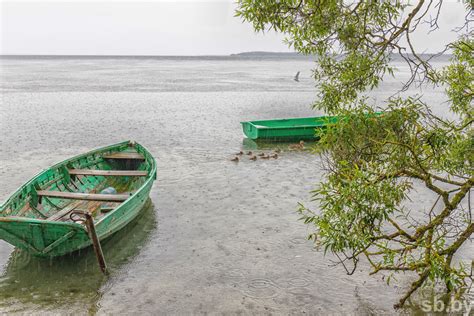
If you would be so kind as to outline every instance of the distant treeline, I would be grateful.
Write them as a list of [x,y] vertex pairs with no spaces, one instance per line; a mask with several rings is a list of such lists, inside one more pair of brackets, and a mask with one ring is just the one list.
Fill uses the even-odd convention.
[[[274,52],[255,51],[251,52],[245,52],[228,55],[206,55],[184,56],[142,55],[135,56],[131,55],[51,55],[0,55],[0,59],[63,59],[141,59],[164,60],[230,60],[253,59],[285,59],[316,60],[316,56],[302,54],[294,52]],[[434,61],[441,61],[439,62],[449,61],[451,55],[447,54],[439,55],[439,56],[432,54],[421,54],[420,56],[426,59],[432,57]],[[402,57],[397,54],[392,54],[392,61],[401,61]]]
[[[295,59],[293,58],[302,59],[309,59],[314,60],[318,57],[310,55],[305,55],[295,52],[275,52],[255,51],[250,52],[244,52],[236,54],[231,54],[230,57],[245,58],[282,58]],[[440,61],[447,61],[451,58],[452,54],[444,54],[440,55],[436,54],[419,54],[420,58],[427,59],[432,58],[433,60]],[[391,57],[393,61],[401,61],[404,59],[398,54],[392,54]]]

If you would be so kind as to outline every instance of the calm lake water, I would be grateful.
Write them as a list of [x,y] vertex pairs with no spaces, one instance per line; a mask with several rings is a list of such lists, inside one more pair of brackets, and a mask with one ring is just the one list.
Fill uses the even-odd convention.
[[[368,277],[365,263],[353,276],[346,276],[342,267],[332,265],[332,258],[315,249],[305,238],[310,231],[298,218],[296,211],[298,201],[311,205],[309,192],[323,175],[318,158],[307,152],[283,152],[278,160],[242,161],[236,164],[229,161],[233,153],[253,148],[254,144],[245,142],[239,122],[243,120],[316,115],[310,105],[316,99],[315,84],[311,76],[312,61],[304,59],[159,58],[12,58],[1,60],[1,77],[0,200],[4,200],[16,188],[35,174],[53,163],[94,148],[129,139],[138,141],[150,149],[158,163],[158,177],[151,194],[151,201],[140,218],[104,243],[104,253],[112,273],[107,279],[100,274],[92,250],[50,261],[32,258],[0,240],[0,312],[98,314],[138,313],[183,314],[196,313],[289,314],[394,313],[392,306],[410,282],[410,277],[401,275],[398,285],[388,285],[378,276]],[[407,71],[402,65],[396,79],[389,78],[371,95],[376,101],[396,92]],[[424,91],[426,100],[436,112],[447,115],[441,90]],[[412,205],[427,207],[433,196],[419,187]],[[474,249],[471,244],[463,248],[462,257],[471,258]],[[292,80],[298,69],[301,73],[299,83]]]

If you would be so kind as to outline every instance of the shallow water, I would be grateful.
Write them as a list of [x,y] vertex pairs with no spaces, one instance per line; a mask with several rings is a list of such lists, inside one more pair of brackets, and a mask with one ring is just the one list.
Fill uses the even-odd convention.
[[[0,264],[3,268],[0,280],[0,312],[39,313],[43,311],[80,314],[139,313],[303,313],[318,314],[354,312],[361,315],[372,313],[394,313],[392,306],[410,281],[408,276],[401,276],[399,286],[388,286],[378,277],[369,277],[363,267],[354,276],[346,276],[341,267],[332,265],[331,258],[314,249],[306,239],[308,230],[295,213],[298,202],[310,203],[309,192],[323,175],[317,157],[306,152],[283,152],[277,160],[242,161],[237,164],[229,161],[233,153],[254,147],[244,141],[239,122],[243,120],[315,115],[310,106],[316,96],[311,73],[313,62],[303,59],[263,60],[156,58],[43,58],[29,59],[1,59],[1,105],[0,200],[33,175],[55,162],[90,149],[128,139],[136,140],[149,148],[158,162],[158,176],[151,193],[151,203],[135,223],[106,242],[104,253],[113,273],[108,279],[99,274],[92,251],[53,260],[33,259],[0,240]],[[389,79],[372,96],[376,99],[395,93],[400,79]],[[445,114],[440,90],[425,92],[427,102],[433,103],[435,111]],[[421,187],[417,192],[421,203],[431,198]],[[472,257],[472,245],[468,245],[462,255]],[[298,69],[302,72],[298,83],[291,80]]]

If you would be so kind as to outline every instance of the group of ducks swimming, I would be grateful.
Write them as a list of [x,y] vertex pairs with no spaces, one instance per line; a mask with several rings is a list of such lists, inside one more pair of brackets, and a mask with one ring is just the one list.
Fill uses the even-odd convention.
[[[263,152],[258,154],[254,154],[252,151],[248,151],[245,155],[251,156],[247,159],[254,161],[258,159],[257,156],[261,159],[268,159],[272,158],[276,159],[280,156],[278,154],[282,152],[282,150],[278,148],[278,149],[274,150],[273,154],[268,154]],[[304,141],[301,141],[297,144],[292,144],[288,146],[289,150],[303,150],[305,149],[304,145]],[[241,151],[237,153],[236,153],[234,158],[230,159],[230,161],[237,162],[239,162],[244,154],[244,153],[245,152]]]
[[[251,151],[249,151],[245,154],[251,157],[248,159],[253,161],[257,160],[257,156],[261,158],[259,159],[268,159],[272,158],[277,159],[278,157],[278,153],[282,152],[281,151],[280,149],[276,149],[273,154],[260,153],[256,155]],[[229,160],[236,162],[239,162],[241,158],[240,157],[244,155],[244,152],[242,151],[238,152],[240,153],[235,154],[235,157]]]

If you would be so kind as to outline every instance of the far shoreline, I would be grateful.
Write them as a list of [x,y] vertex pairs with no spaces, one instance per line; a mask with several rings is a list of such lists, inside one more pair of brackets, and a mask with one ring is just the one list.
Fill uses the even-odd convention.
[[[25,59],[23,60],[32,59],[140,59],[144,60],[148,59],[153,60],[218,60],[258,60],[291,59],[315,61],[317,57],[313,55],[305,55],[294,52],[277,52],[254,51],[250,52],[244,52],[226,55],[91,55],[73,55],[39,54],[1,54],[0,59]],[[448,60],[453,55],[449,54],[444,54],[440,55],[436,54],[423,54],[419,57],[428,58],[432,58],[436,61],[441,61]],[[392,61],[398,61],[403,59],[399,54],[392,54]]]

